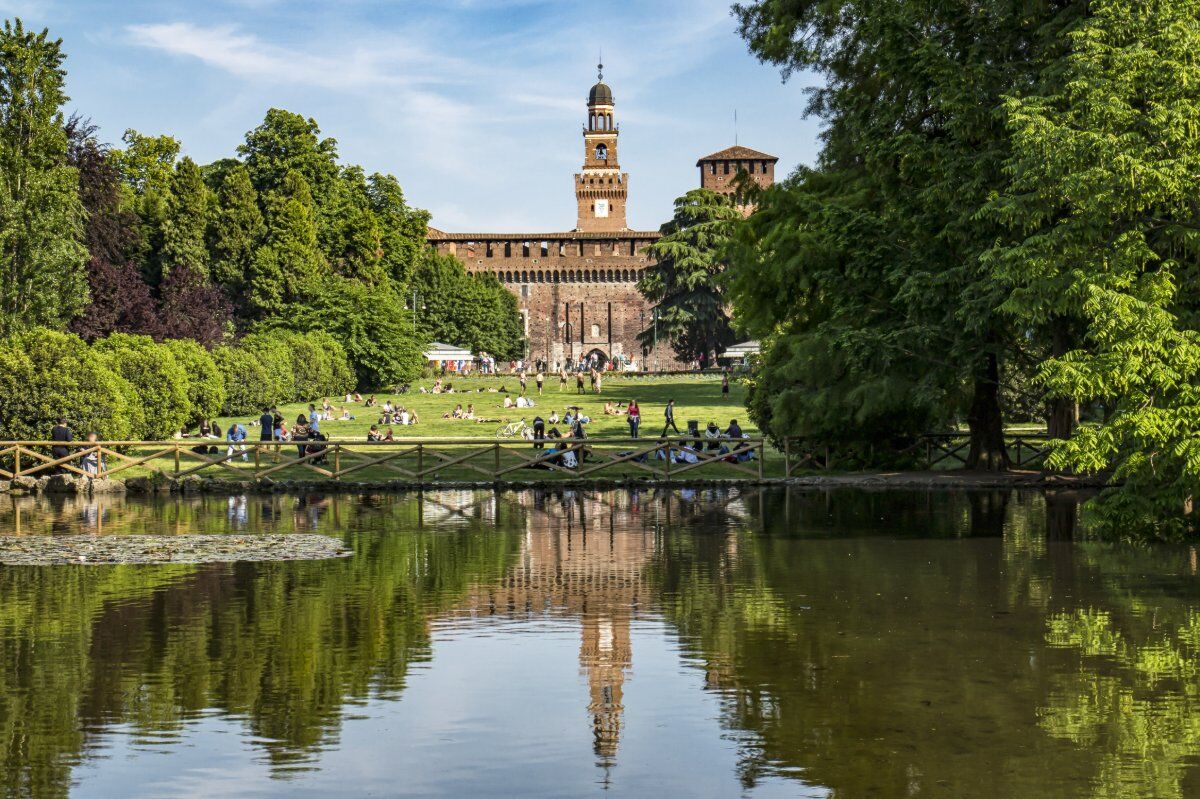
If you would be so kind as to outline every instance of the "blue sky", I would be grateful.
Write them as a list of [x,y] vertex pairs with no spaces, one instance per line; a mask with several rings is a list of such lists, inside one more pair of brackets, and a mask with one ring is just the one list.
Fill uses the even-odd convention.
[[441,0],[211,0],[202,3],[171,0],[0,0],[0,16],[20,15],[30,27],[48,27],[66,43],[70,106],[98,124],[104,139],[116,143],[125,129],[171,134],[182,140],[185,152],[203,163],[228,155],[272,105],[315,117],[324,134],[338,139],[342,160],[397,175],[411,203],[431,210],[434,226],[451,231],[569,231],[575,222],[572,176],[582,161],[581,124],[601,47],[621,129],[620,165],[630,174],[629,222],[637,229],[654,229],[670,215],[672,199],[697,184],[696,158],[734,143],[732,112],[738,111],[740,143],[779,156],[782,173],[816,157],[818,122],[803,118],[805,75],[782,84],[777,70],[750,57],[725,0]]

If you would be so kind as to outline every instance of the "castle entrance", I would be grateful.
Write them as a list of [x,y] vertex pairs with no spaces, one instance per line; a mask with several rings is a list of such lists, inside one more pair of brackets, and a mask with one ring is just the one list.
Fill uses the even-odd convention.
[[608,356],[600,348],[594,348],[582,358],[582,363],[589,368],[595,368],[599,370],[606,370],[609,360]]

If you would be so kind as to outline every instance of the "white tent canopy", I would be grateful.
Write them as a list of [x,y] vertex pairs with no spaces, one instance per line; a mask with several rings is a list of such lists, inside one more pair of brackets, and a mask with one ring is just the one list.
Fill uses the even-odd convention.
[[424,354],[427,361],[470,361],[474,359],[474,355],[469,350],[449,344],[438,342],[433,342],[429,346]]
[[753,340],[742,342],[742,343],[731,345],[724,350],[721,357],[726,358],[743,358],[748,356],[759,354],[761,350],[760,342]]

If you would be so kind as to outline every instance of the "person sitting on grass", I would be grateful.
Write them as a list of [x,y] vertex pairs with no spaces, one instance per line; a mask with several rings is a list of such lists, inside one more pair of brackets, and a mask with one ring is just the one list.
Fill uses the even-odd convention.
[[717,440],[723,435],[719,427],[711,420],[705,430],[704,436],[707,440],[706,449],[709,451],[720,451],[722,454],[728,452],[728,449]]
[[469,420],[475,420],[476,415],[473,403],[469,403],[465,412],[462,418]]
[[611,401],[606,401],[603,411],[604,415],[620,415],[620,412],[615,404]]
[[393,429],[389,425],[382,440],[389,442],[394,441]]
[[439,394],[443,392],[443,387],[441,378],[437,378],[432,388],[432,393]]
[[353,402],[358,403],[363,403],[363,398],[359,392],[355,391],[353,394]]
[[443,413],[443,419],[460,419],[464,418],[463,410],[461,404],[456,404],[455,408],[451,411]]
[[291,440],[292,434],[287,425],[285,420],[281,417],[278,421],[275,428],[274,433],[276,440],[286,442]]
[[534,401],[523,395],[521,395],[516,399],[515,407],[522,408],[528,408],[535,407]]
[[419,422],[419,417],[417,411],[413,409],[409,411],[409,418],[408,425],[417,425]]
[[382,440],[383,436],[379,431],[377,425],[371,425],[367,434],[367,441],[370,443],[376,443]]
[[345,421],[352,421],[356,418],[351,415],[347,407],[342,407],[341,410],[340,420]]
[[376,407],[378,404],[376,397],[372,393],[365,403],[365,407]]
[[555,425],[559,423],[560,419],[557,413],[557,410],[552,410],[546,422],[551,425]]
[[514,403],[511,397],[506,395],[503,401],[503,407],[506,409],[510,409],[514,407]]

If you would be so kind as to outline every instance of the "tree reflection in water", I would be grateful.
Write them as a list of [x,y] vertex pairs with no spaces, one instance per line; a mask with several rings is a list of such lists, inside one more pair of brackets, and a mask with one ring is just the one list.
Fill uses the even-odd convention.
[[65,796],[74,766],[90,757],[100,736],[119,722],[156,746],[170,747],[190,720],[213,712],[238,720],[277,776],[317,767],[357,704],[401,698],[413,663],[436,662],[435,626],[549,618],[576,625],[592,751],[606,783],[622,761],[628,679],[636,672],[633,627],[642,619],[665,619],[675,630],[684,674],[698,668],[738,752],[738,777],[747,788],[784,775],[829,788],[834,796],[1187,796],[1199,738],[1200,636],[1194,554],[1178,548],[1138,549],[1092,541],[1075,531],[1074,497],[994,492],[930,493],[707,490],[687,491],[470,491],[378,496],[173,498],[154,501],[25,499],[0,507],[0,530],[23,533],[321,532],[343,538],[355,555],[341,561],[203,566],[7,568],[0,577],[0,766],[6,796]]

